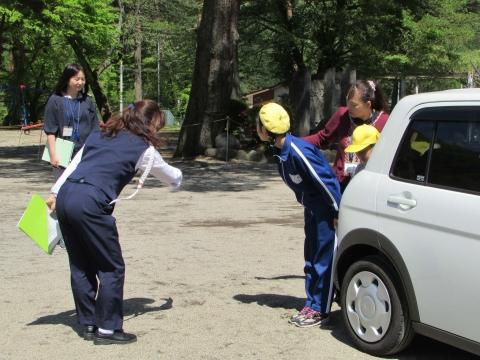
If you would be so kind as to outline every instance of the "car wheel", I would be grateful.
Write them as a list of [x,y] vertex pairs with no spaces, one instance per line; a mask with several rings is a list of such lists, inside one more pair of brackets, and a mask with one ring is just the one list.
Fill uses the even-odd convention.
[[389,355],[400,351],[409,344],[413,336],[413,332],[408,314],[408,310],[406,302],[401,295],[392,275],[394,273],[389,265],[380,256],[370,256],[352,264],[348,269],[342,282],[341,293],[341,303],[343,319],[348,332],[358,348],[363,351],[375,355]]

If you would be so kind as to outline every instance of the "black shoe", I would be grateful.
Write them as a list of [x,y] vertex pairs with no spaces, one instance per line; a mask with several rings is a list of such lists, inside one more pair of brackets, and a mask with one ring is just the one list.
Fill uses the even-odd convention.
[[93,325],[86,325],[88,326],[84,326],[83,335],[84,340],[91,341],[94,339],[94,335],[96,330],[97,330],[97,327]]
[[121,344],[125,344],[132,343],[137,341],[136,335],[128,333],[123,332],[123,330],[114,331],[114,333],[108,335],[102,334],[97,330],[94,335],[93,340],[95,345]]

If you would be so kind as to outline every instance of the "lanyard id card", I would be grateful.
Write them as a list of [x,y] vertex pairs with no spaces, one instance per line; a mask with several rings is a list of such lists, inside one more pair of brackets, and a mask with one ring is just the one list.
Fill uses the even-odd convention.
[[65,102],[66,117],[68,121],[67,126],[63,127],[62,136],[65,137],[70,137],[74,141],[79,141],[80,139],[79,125],[80,119],[80,104],[78,101],[67,98],[64,98]]
[[62,137],[71,137],[73,132],[73,127],[69,126],[65,126],[63,129],[62,133]]
[[345,162],[344,167],[344,174],[347,176],[353,176],[355,173],[356,169],[358,165],[358,163]]
[[347,176],[353,176],[360,161],[356,154],[352,153],[346,153],[345,156],[344,170],[344,174]]

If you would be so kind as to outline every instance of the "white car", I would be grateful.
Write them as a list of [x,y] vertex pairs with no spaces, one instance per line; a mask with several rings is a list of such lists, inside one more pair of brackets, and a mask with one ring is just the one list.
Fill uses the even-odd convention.
[[415,332],[480,355],[480,189],[480,88],[427,93],[405,97],[395,107],[365,168],[354,177],[346,189],[341,202],[338,232],[339,244],[335,264],[335,273],[344,323],[356,346],[363,351],[375,355],[391,355],[408,346]]

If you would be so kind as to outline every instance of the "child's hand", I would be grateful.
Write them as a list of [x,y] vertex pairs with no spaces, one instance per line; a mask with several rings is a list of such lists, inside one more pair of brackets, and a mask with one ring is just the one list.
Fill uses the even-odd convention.
[[56,200],[55,196],[51,195],[50,195],[48,199],[47,198],[46,203],[51,212],[55,211]]

